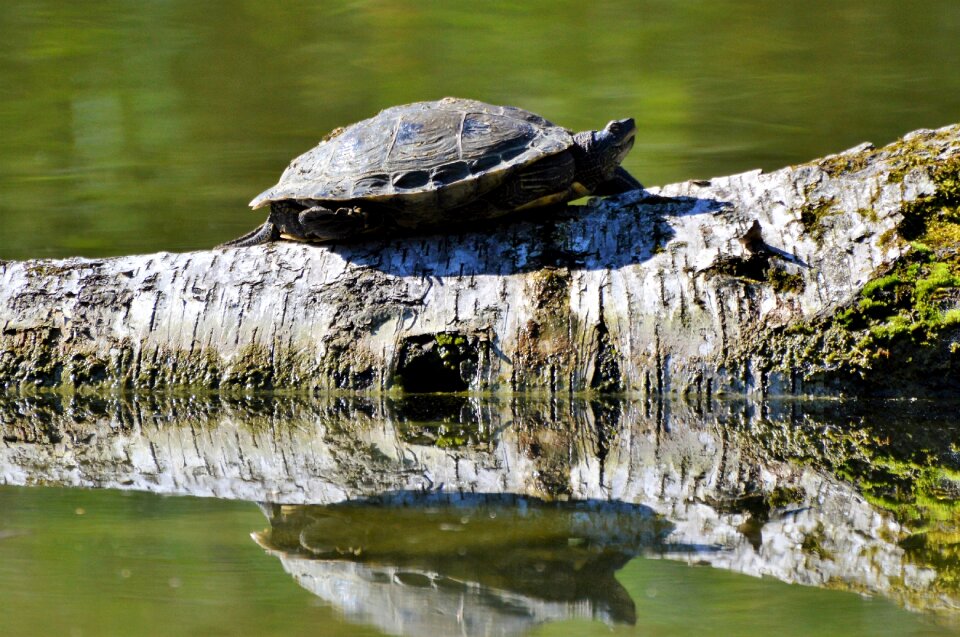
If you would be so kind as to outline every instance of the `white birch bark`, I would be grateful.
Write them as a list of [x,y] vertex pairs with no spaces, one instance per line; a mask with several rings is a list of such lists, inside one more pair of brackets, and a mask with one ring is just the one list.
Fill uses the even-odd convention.
[[769,173],[759,171],[631,193],[535,219],[478,230],[445,229],[439,234],[338,246],[316,246],[282,242],[265,246],[107,258],[0,262],[0,383],[7,385],[104,386],[146,388],[177,386],[381,390],[467,389],[489,391],[544,389],[559,392],[598,389],[656,392],[751,392],[804,394],[844,389],[818,355],[807,364],[785,363],[777,347],[764,347],[767,337],[799,321],[815,322],[854,302],[862,286],[910,249],[899,233],[909,208],[938,197],[937,167],[960,158],[960,125],[933,131],[919,131],[881,150],[864,145],[841,155]]

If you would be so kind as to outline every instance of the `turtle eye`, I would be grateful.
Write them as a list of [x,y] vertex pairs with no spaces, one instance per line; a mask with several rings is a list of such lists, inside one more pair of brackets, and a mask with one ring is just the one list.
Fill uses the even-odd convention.
[[622,131],[622,125],[619,121],[614,121],[609,123],[607,129],[613,134],[620,134]]

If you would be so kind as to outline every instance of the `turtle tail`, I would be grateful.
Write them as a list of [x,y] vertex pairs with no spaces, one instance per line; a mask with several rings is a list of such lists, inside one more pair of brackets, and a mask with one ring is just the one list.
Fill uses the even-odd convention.
[[272,222],[268,220],[260,226],[236,239],[221,244],[217,247],[221,248],[226,247],[243,247],[259,245],[280,239],[280,232]]

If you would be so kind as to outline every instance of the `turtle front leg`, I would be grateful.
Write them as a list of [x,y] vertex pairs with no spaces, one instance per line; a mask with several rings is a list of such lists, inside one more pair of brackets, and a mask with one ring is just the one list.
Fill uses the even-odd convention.
[[322,242],[346,240],[363,234],[367,234],[378,230],[383,224],[382,215],[356,207],[342,207],[334,210],[318,205],[300,211],[296,217],[302,231],[302,240]]
[[618,167],[615,172],[612,178],[598,185],[591,194],[598,196],[607,196],[616,195],[635,190],[642,190],[643,187],[641,183],[622,167]]

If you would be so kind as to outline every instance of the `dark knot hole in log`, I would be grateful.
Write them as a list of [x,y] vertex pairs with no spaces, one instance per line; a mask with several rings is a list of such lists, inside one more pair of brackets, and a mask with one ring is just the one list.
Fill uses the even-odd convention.
[[404,391],[418,393],[467,391],[470,387],[471,380],[475,377],[480,356],[477,343],[467,335],[457,332],[440,332],[409,337],[402,342],[395,381]]

